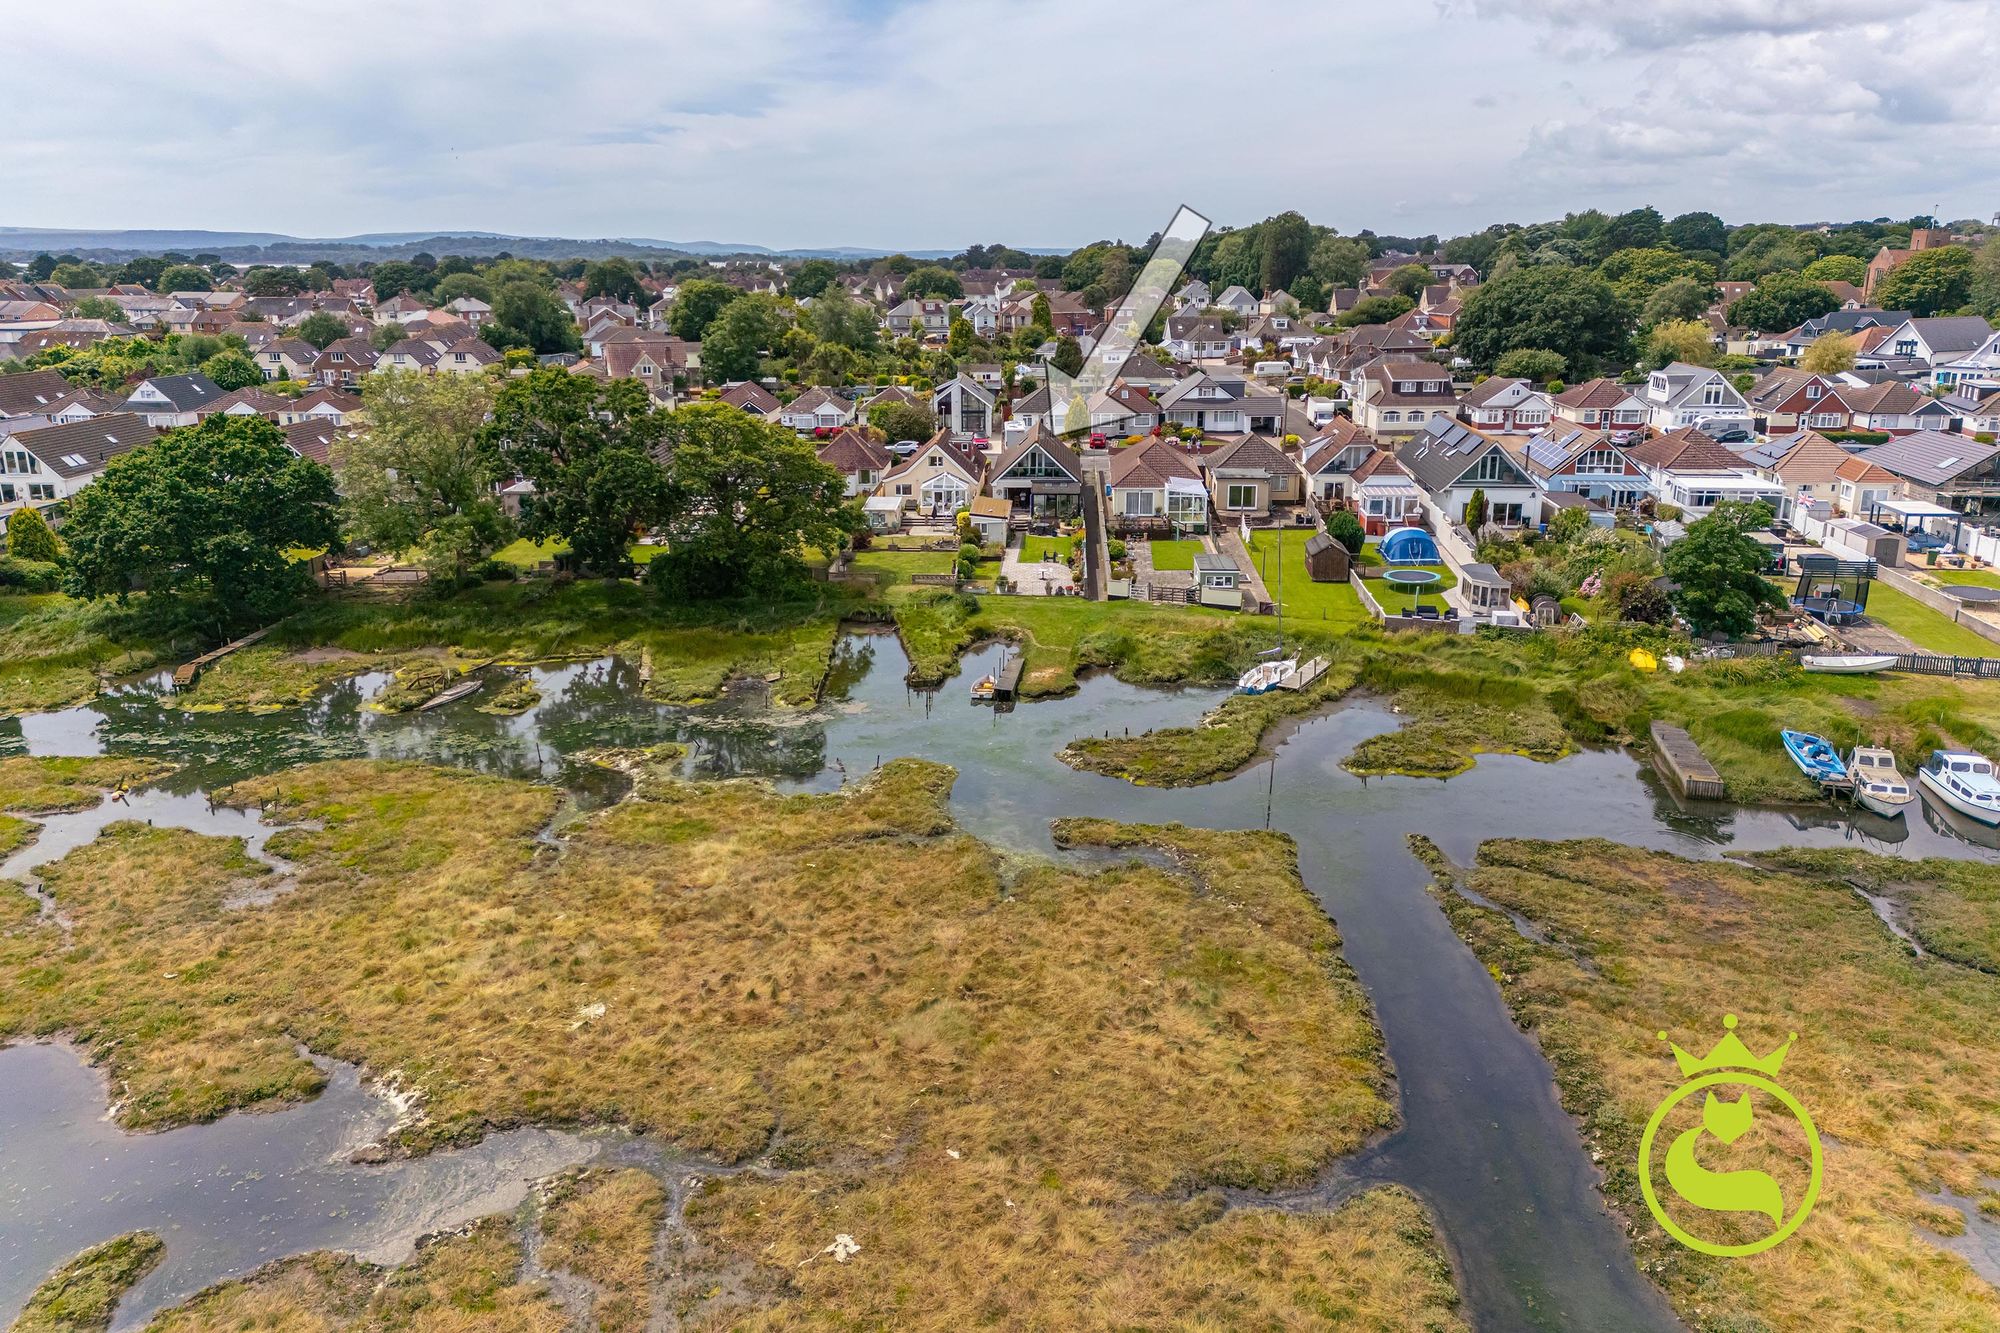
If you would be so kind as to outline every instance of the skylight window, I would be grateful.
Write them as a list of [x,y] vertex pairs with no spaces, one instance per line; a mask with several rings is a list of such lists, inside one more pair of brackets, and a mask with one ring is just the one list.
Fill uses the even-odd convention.
[[82,467],[86,465],[86,460],[82,455],[76,454],[63,455],[61,461],[65,466],[74,467]]

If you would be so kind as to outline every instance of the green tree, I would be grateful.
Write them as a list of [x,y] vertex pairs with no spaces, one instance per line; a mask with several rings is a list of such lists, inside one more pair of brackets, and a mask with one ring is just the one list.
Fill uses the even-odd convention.
[[2000,245],[1990,242],[1977,252],[1971,283],[1971,302],[1978,311],[1990,320],[2000,315]]
[[1381,289],[1389,294],[1408,298],[1414,303],[1436,279],[1427,265],[1413,263],[1401,266],[1388,275]]
[[880,325],[873,308],[855,299],[837,284],[828,287],[800,313],[800,324],[821,343],[838,345],[864,353],[872,353],[880,344]]
[[1726,316],[1730,324],[1762,332],[1779,332],[1793,329],[1808,320],[1840,308],[1840,301],[1828,288],[1794,273],[1774,273],[1760,280],[1755,288],[1728,308]]
[[1732,236],[1728,274],[1731,279],[1741,281],[1758,281],[1770,274],[1781,272],[1798,273],[1817,257],[1811,243],[1793,229],[1775,225],[1742,228]]
[[262,383],[264,378],[262,372],[246,352],[229,347],[200,363],[200,372],[206,375],[219,387],[225,390],[233,390],[251,387]]
[[947,351],[955,358],[963,358],[972,350],[974,335],[971,323],[962,316],[956,316],[950,322],[947,339]]
[[61,561],[63,553],[61,544],[39,511],[31,507],[24,506],[13,513],[9,520],[7,531],[7,554],[18,560],[51,563]]
[[50,282],[68,288],[92,288],[105,285],[102,274],[92,265],[79,261],[73,261],[58,265],[50,277]]
[[437,280],[430,299],[440,307],[460,298],[468,298],[492,304],[492,287],[485,276],[471,272],[454,272]]
[[1625,360],[1631,313],[1608,282],[1594,274],[1564,265],[1544,265],[1515,270],[1475,288],[1465,298],[1454,331],[1454,348],[1476,366],[1492,367],[1502,353],[1519,348],[1543,348],[1562,354],[1572,374],[1580,379],[1604,362]]
[[891,441],[911,440],[926,441],[935,434],[937,427],[934,415],[924,407],[898,400],[890,400],[871,406],[867,411],[868,424],[883,433],[884,438]]
[[26,273],[31,280],[37,282],[45,282],[50,280],[59,262],[55,257],[45,252],[40,252],[33,257],[27,266]]
[[1463,524],[1476,536],[1486,523],[1489,511],[1488,501],[1482,487],[1474,490],[1468,498],[1462,516]]
[[1264,221],[1259,227],[1259,266],[1258,277],[1261,292],[1268,293],[1287,287],[1298,277],[1308,271],[1315,242],[1312,226],[1303,215],[1295,211],[1286,211]]
[[665,512],[667,478],[652,454],[662,435],[664,414],[653,409],[646,387],[631,379],[602,381],[558,367],[544,367],[503,383],[480,438],[506,473],[526,478],[536,486],[532,502],[525,508],[520,526],[534,540],[563,539],[586,571],[611,574],[623,571],[634,533],[659,521]]
[[294,331],[297,337],[322,350],[332,343],[350,335],[348,321],[326,311],[314,311],[301,321]]
[[1642,306],[1639,321],[1642,327],[1651,327],[1669,320],[1684,320],[1700,318],[1714,305],[1719,292],[1714,283],[1703,279],[1684,276],[1671,279],[1652,290]]
[[1858,359],[1859,340],[1854,336],[1836,331],[1830,331],[1819,336],[1806,350],[1799,363],[1801,369],[1823,374],[1834,374],[1853,369]]
[[1816,260],[1804,268],[1802,276],[1814,282],[1842,282],[1857,286],[1865,282],[1868,269],[1868,262],[1854,255],[1832,254]]
[[1962,245],[1914,252],[1881,279],[1874,292],[1874,300],[1881,309],[1907,310],[1920,318],[1957,310],[1967,304],[1971,298],[1974,264],[1972,252]]
[[368,335],[370,345],[378,352],[385,352],[407,336],[404,326],[399,323],[393,321],[373,328]]
[[155,290],[165,293],[180,291],[205,292],[214,289],[210,274],[203,269],[192,265],[180,264],[167,267],[160,272],[155,283]]
[[1351,510],[1342,509],[1335,512],[1327,519],[1326,532],[1342,544],[1352,556],[1360,554],[1365,544],[1365,530],[1361,521]]
[[645,291],[638,272],[628,258],[614,256],[587,264],[583,272],[582,291],[585,300],[603,296],[629,303],[639,303],[645,298]]
[[787,293],[796,300],[819,298],[831,287],[836,285],[839,269],[830,259],[807,259],[790,273],[787,285]]
[[97,319],[115,323],[122,323],[125,318],[125,311],[116,302],[107,297],[92,296],[79,299],[75,302],[72,312],[75,317],[83,319]]
[[707,279],[696,279],[681,283],[669,312],[669,327],[678,337],[698,342],[725,307],[745,294],[733,286]]
[[249,296],[264,297],[299,295],[305,290],[305,277],[299,270],[290,267],[254,266],[244,275],[244,289]]
[[1317,241],[1312,248],[1308,262],[1308,270],[1330,290],[1358,288],[1367,271],[1372,255],[1367,242],[1358,239],[1329,235]]
[[1765,548],[1749,535],[1770,525],[1774,515],[1768,504],[1727,502],[1717,505],[1709,515],[1690,525],[1684,537],[1667,548],[1662,561],[1665,574],[1679,586],[1673,595],[1674,606],[1698,634],[1742,635],[1754,629],[1758,607],[1782,604],[1782,598],[1764,576],[1770,560]]
[[1656,290],[1672,281],[1686,279],[1712,284],[1713,268],[1705,262],[1665,248],[1622,249],[1613,253],[1599,266],[1598,273],[1610,282],[1629,307],[1635,310],[1641,309]]
[[783,427],[720,404],[695,404],[666,415],[663,442],[667,463],[668,552],[654,558],[648,580],[671,600],[777,596],[806,581],[805,548],[833,551],[861,524],[857,508],[846,499],[842,475],[818,460],[811,445]]
[[1079,374],[1083,368],[1084,358],[1079,342],[1074,336],[1065,334],[1059,340],[1051,361],[1056,368],[1072,376]]
[[952,300],[962,299],[964,293],[962,283],[956,274],[935,265],[928,265],[912,271],[904,281],[902,292],[906,299],[926,298]]
[[1389,323],[1415,307],[1409,297],[1395,295],[1364,297],[1347,311],[1336,317],[1335,324],[1340,327],[1354,327],[1365,325]]
[[369,376],[364,385],[365,425],[335,441],[334,460],[349,538],[392,553],[422,547],[434,575],[457,579],[505,540],[507,522],[493,496],[493,484],[501,478],[497,457],[483,444],[482,431],[495,399],[495,380],[480,375],[428,375],[393,371]]
[[1669,320],[1655,326],[1646,337],[1645,361],[1649,367],[1657,369],[1678,362],[1701,366],[1713,364],[1717,354],[1709,324],[1696,320]]
[[1691,212],[1676,216],[1664,225],[1663,236],[1667,243],[1684,252],[1710,252],[1720,255],[1725,251],[1728,243],[1728,230],[1720,218],[1710,212]]
[[121,597],[140,585],[151,595],[199,607],[217,626],[270,617],[290,607],[311,585],[309,574],[286,554],[290,548],[324,549],[339,540],[338,500],[331,472],[287,448],[282,430],[263,418],[218,414],[112,459],[101,476],[68,500],[64,534],[72,555],[66,589],[79,598]]
[[375,264],[369,275],[374,284],[377,301],[386,301],[405,293],[415,296],[427,296],[434,280],[432,274],[406,261],[390,260]]
[[1502,354],[1494,363],[1494,374],[1501,377],[1526,379],[1538,383],[1545,383],[1559,378],[1564,374],[1567,362],[1562,354],[1548,349],[1534,348],[1518,348]]
[[575,353],[581,350],[581,337],[565,304],[550,290],[530,279],[516,278],[496,284],[492,297],[493,314],[481,333],[495,348],[524,347],[538,354]]
[[790,325],[789,310],[775,297],[761,292],[744,296],[725,307],[707,331],[702,344],[702,362],[705,373],[713,380],[725,381],[752,378],[757,374],[763,353],[776,347]]

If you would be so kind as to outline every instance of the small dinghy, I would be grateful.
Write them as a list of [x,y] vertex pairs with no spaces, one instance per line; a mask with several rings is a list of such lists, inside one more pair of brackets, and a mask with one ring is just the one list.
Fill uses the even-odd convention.
[[1786,729],[1780,734],[1786,751],[1804,774],[1818,784],[1845,782],[1846,766],[1836,749],[1826,740],[1818,736]]
[[1262,663],[1249,669],[1239,679],[1237,692],[1250,695],[1260,695],[1277,688],[1279,684],[1297,669],[1297,661],[1289,660]]
[[417,711],[422,712],[439,708],[464,698],[478,691],[484,682],[476,678],[469,678],[451,686],[420,705]]
[[1898,771],[1893,753],[1884,748],[1858,746],[1848,758],[1847,775],[1854,784],[1856,800],[1866,808],[1886,818],[1900,817],[1916,799],[1916,792]]
[[971,686],[971,699],[975,702],[990,702],[996,697],[997,687],[997,679],[992,675],[985,675]]
[[1894,655],[1807,655],[1801,657],[1800,662],[1803,669],[1808,672],[1828,674],[1867,674],[1881,671],[1895,666],[1897,659]]

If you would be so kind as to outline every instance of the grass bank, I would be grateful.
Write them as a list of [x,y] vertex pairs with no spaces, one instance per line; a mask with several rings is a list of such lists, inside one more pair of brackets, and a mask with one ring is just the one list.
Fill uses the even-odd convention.
[[95,696],[106,678],[147,670],[192,655],[207,643],[204,634],[172,611],[137,597],[123,606],[115,602],[77,602],[58,594],[38,595],[0,594],[0,716],[72,706]]
[[10,1329],[10,1333],[100,1333],[109,1328],[118,1302],[128,1290],[156,1267],[167,1246],[156,1234],[144,1231],[129,1233],[85,1251],[56,1271],[36,1289]]
[[[1606,1171],[1605,1192],[1630,1226],[1641,1264],[1696,1329],[1992,1328],[2000,1325],[2000,1296],[1964,1262],[1923,1238],[1962,1233],[1965,1217],[1924,1197],[1942,1186],[2000,1212],[2000,1127],[1992,1092],[2000,1083],[2000,977],[1968,965],[1916,958],[1851,887],[1858,881],[1901,896],[1933,935],[1972,961],[1984,961],[2000,927],[2000,869],[1967,864],[1913,865],[1849,853],[1779,853],[1761,867],[1685,860],[1597,841],[1560,843],[1498,841],[1483,845],[1468,885],[1485,898],[1528,919],[1550,942],[1526,939],[1507,918],[1443,888],[1440,897],[1456,928],[1493,972],[1513,1012],[1549,1055],[1562,1094]],[[1798,1033],[1777,1080],[1806,1106],[1827,1144],[1825,1184],[1813,1214],[1791,1239],[1750,1258],[1711,1258],[1677,1244],[1658,1227],[1639,1196],[1638,1142],[1648,1115],[1683,1080],[1658,1032],[1702,1056],[1724,1035],[1723,1013],[1738,1015],[1741,1040],[1760,1057]],[[1789,1209],[1803,1196],[1802,1133],[1761,1093],[1755,1131],[1730,1146],[1711,1140],[1702,1151],[1707,1170],[1762,1169],[1778,1180]],[[1706,1240],[1733,1244],[1770,1234],[1763,1215],[1682,1210],[1676,1219]],[[1700,1118],[1692,1102],[1668,1122],[1663,1145]]]

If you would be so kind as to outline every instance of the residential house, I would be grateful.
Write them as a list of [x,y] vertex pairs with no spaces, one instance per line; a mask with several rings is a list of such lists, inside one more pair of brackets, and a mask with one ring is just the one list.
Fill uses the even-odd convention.
[[676,376],[683,376],[698,363],[697,346],[675,335],[654,329],[619,327],[600,338],[595,354],[601,361],[609,378],[636,378],[656,389],[656,396],[665,398]]
[[45,507],[73,494],[102,472],[109,460],[153,439],[158,433],[141,415],[131,412],[115,412],[64,425],[52,425],[0,438],[0,519],[23,506]]
[[1353,489],[1349,498],[1369,535],[1379,536],[1396,527],[1417,525],[1423,522],[1425,494],[1407,470],[1388,451],[1377,449],[1369,453],[1351,475]]
[[1150,437],[1141,443],[1118,451],[1113,457],[1108,472],[1109,522],[1120,531],[1155,529],[1174,532],[1203,532],[1207,526],[1208,496],[1199,466],[1175,442],[1163,437]]
[[1166,422],[1210,434],[1243,434],[1261,430],[1275,433],[1283,426],[1284,400],[1281,394],[1253,393],[1242,378],[1198,372],[1176,383],[1157,399]]
[[1550,494],[1576,494],[1612,511],[1631,509],[1647,494],[1647,481],[1642,468],[1632,460],[1612,432],[1601,426],[1583,426],[1560,418],[1528,441],[1522,459],[1537,482]]
[[1240,285],[1231,285],[1212,301],[1212,305],[1216,308],[1229,310],[1247,320],[1259,312],[1259,304],[1258,299]]
[[1118,380],[1122,383],[1135,385],[1157,394],[1171,387],[1182,375],[1149,356],[1141,354],[1132,354],[1118,371]]
[[1491,377],[1473,386],[1459,403],[1458,415],[1460,419],[1488,433],[1533,433],[1548,425],[1553,411],[1552,399],[1526,379]]
[[291,400],[255,387],[247,387],[227,392],[198,408],[198,416],[202,419],[215,415],[244,416],[262,416],[275,422]]
[[393,371],[409,373],[425,373],[433,370],[441,354],[431,343],[419,339],[403,338],[391,345],[382,355],[375,368],[379,371]]
[[2000,332],[1990,334],[1978,347],[1967,353],[1934,366],[1931,375],[1932,387],[1944,393],[1964,386],[1989,391],[2000,388]]
[[1376,441],[1349,419],[1335,417],[1323,432],[1305,443],[1301,448],[1299,464],[1306,480],[1307,494],[1314,500],[1343,502],[1349,498],[1352,474],[1378,449]]
[[1797,328],[1781,336],[1779,340],[1786,356],[1796,361],[1819,338],[1829,333],[1856,335],[1872,328],[1899,326],[1911,318],[1910,311],[1893,312],[1873,309],[1858,308],[1839,310],[1807,320]]
[[0,375],[0,422],[10,418],[48,415],[52,406],[73,393],[73,386],[56,370],[40,369],[11,375]]
[[968,363],[960,367],[961,372],[970,378],[983,389],[996,393],[1005,386],[1004,370],[1000,363]]
[[1743,458],[1694,427],[1684,427],[1628,446],[1627,456],[1645,472],[1649,489],[1658,501],[1679,507],[1686,522],[1704,517],[1720,503],[1764,501],[1775,513],[1783,504],[1784,489],[1747,464]]
[[1261,436],[1253,435],[1202,456],[1197,460],[1214,506],[1223,520],[1233,523],[1240,519],[1260,520],[1269,517],[1277,506],[1298,503],[1304,499],[1304,478],[1294,460],[1275,444]]
[[1593,428],[1602,427],[1616,435],[1626,435],[1643,427],[1648,415],[1648,406],[1645,400],[1630,387],[1612,379],[1598,378],[1568,388],[1553,398],[1552,411],[1555,417],[1581,426]]
[[1765,477],[1781,486],[1783,492],[1775,507],[1778,519],[1791,521],[1798,506],[1823,502],[1834,503],[1839,470],[1856,457],[1814,430],[1805,430],[1776,439],[1747,453],[1737,451]]
[[1453,413],[1458,403],[1448,370],[1432,361],[1398,360],[1373,363],[1361,372],[1352,391],[1354,421],[1380,441],[1396,437],[1408,438],[1425,432],[1432,415]]
[[362,379],[373,370],[382,357],[365,337],[349,337],[334,341],[321,350],[311,366],[311,376],[321,384],[358,393]]
[[946,301],[931,298],[919,299],[905,299],[889,310],[884,317],[884,322],[891,334],[942,338],[948,333],[952,310]]
[[1883,350],[1894,356],[1914,359],[1923,363],[1927,370],[1934,372],[1937,368],[1976,352],[1993,338],[1994,330],[1981,316],[1944,316],[1909,319],[1897,326],[1884,342]]
[[279,424],[288,426],[301,421],[318,421],[335,426],[345,425],[349,417],[362,410],[362,400],[358,395],[328,387],[320,387],[288,401],[280,414]]
[[434,368],[439,373],[475,373],[503,363],[503,355],[482,339],[475,336],[459,339],[440,353]]
[[319,349],[301,339],[287,337],[267,343],[255,355],[256,362],[267,381],[284,380],[305,380],[311,377],[311,369],[319,354]]
[[1172,316],[1167,320],[1161,348],[1180,361],[1220,360],[1228,357],[1243,346],[1240,333],[1229,331],[1220,320],[1207,316]]
[[1742,395],[1719,370],[1676,361],[1665,368],[1652,372],[1641,394],[1647,406],[1649,423],[1662,433],[1697,425],[1719,428],[1735,425],[1749,428],[1752,414]]
[[1084,468],[1075,451],[1043,427],[1005,450],[991,465],[986,489],[994,496],[1007,500],[1016,512],[1039,518],[1075,518],[1081,511],[1081,497],[1085,483]]
[[818,460],[840,472],[845,482],[844,493],[848,496],[871,495],[895,461],[894,456],[859,428],[849,427],[840,431],[817,450]]
[[461,296],[446,304],[444,309],[449,315],[470,325],[476,329],[492,317],[493,310],[490,305],[476,298],[468,296]]
[[1053,324],[1052,331],[1058,336],[1068,335],[1080,338],[1089,332],[1096,319],[1085,298],[1079,292],[1058,291],[1048,294]]
[[1439,412],[1398,455],[1398,462],[1428,497],[1428,505],[1444,524],[1463,523],[1468,505],[1476,492],[1485,498],[1488,522],[1504,527],[1535,525],[1541,520],[1541,491],[1535,480],[1500,441]]
[[1834,485],[1834,506],[1840,513],[1855,517],[1864,517],[1872,514],[1877,506],[1887,501],[1905,497],[1904,481],[1895,474],[1864,456],[1856,455],[1848,458],[1837,470]]
[[1092,436],[1114,437],[1149,434],[1161,423],[1161,409],[1157,397],[1148,389],[1136,384],[1119,382],[1092,395],[1086,403]]
[[1960,422],[1959,430],[1972,435],[2000,435],[2000,383],[1992,386],[1963,387],[1939,400]]
[[761,385],[753,381],[745,380],[727,387],[719,394],[719,401],[759,417],[770,418],[782,413],[783,407],[777,398]]
[[802,434],[823,431],[829,435],[834,431],[853,424],[856,418],[856,408],[854,402],[825,387],[814,387],[806,390],[782,408],[779,417],[781,424]]
[[420,301],[406,293],[400,293],[374,306],[373,316],[376,323],[385,325],[390,323],[407,324],[427,318],[432,311]]
[[126,411],[142,416],[148,426],[163,429],[194,425],[198,419],[199,410],[204,404],[223,395],[224,391],[205,375],[197,373],[152,377],[139,384],[126,397]]
[[1904,435],[1868,449],[1858,456],[1900,478],[1908,498],[1930,501],[1972,516],[2000,510],[2000,446],[1980,444],[1962,435],[1926,430]]
[[283,427],[284,442],[295,454],[324,466],[333,466],[332,449],[340,428],[329,422],[319,419],[304,419]]
[[[49,424],[66,424],[124,410],[125,403],[112,395],[91,389],[76,389],[50,405]],[[0,420],[0,434],[7,431],[8,423]]]
[[983,488],[982,466],[953,445],[947,433],[942,431],[902,462],[893,466],[879,482],[876,495],[900,500],[904,508],[914,510],[928,518],[948,520]]
[[995,421],[995,394],[961,373],[936,388],[931,395],[930,409],[941,426],[958,439],[984,438],[990,435]]
[[1745,396],[1752,413],[1752,430],[1761,433],[1789,433],[1802,430],[1847,430],[1852,414],[1839,394],[1839,385],[1831,376],[1790,367],[1776,367],[1759,379]]
[[1903,434],[1921,430],[1950,431],[1960,428],[1961,420],[1946,402],[1928,396],[1909,384],[1891,380],[1855,387],[1841,387],[1838,395],[1848,409],[1851,430]]

